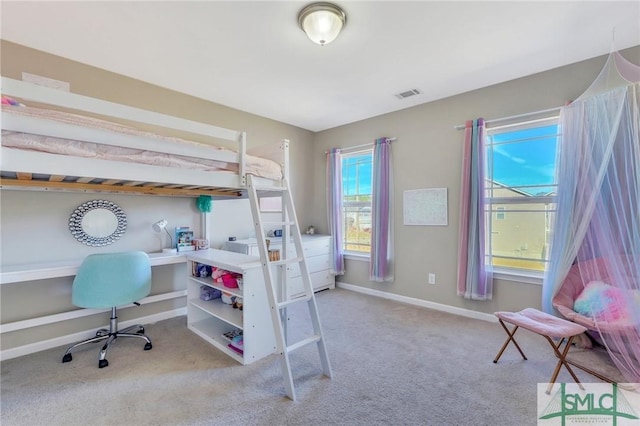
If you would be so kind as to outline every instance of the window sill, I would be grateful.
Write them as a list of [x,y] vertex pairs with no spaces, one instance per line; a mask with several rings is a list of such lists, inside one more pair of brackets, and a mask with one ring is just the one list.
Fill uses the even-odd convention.
[[348,260],[352,260],[364,262],[369,262],[370,260],[370,255],[368,254],[362,254],[351,252],[344,254],[344,259]]
[[538,285],[542,285],[544,278],[544,273],[531,271],[521,270],[508,269],[504,268],[494,268],[494,279],[517,282],[521,283]]

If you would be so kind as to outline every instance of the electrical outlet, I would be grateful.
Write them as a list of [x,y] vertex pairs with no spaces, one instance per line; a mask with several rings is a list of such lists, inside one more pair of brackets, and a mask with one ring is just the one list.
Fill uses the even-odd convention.
[[429,273],[428,276],[428,283],[431,284],[435,284],[436,282],[436,275],[433,273]]

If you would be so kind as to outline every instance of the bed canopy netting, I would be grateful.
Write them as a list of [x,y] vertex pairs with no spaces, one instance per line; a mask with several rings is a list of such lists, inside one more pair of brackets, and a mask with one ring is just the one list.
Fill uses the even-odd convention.
[[612,52],[596,80],[579,98],[561,110],[557,165],[558,174],[557,207],[548,268],[544,279],[542,304],[545,311],[558,313],[562,316],[585,326],[595,341],[605,347],[612,360],[628,383],[640,384],[640,80],[640,67],[628,61],[619,52]]

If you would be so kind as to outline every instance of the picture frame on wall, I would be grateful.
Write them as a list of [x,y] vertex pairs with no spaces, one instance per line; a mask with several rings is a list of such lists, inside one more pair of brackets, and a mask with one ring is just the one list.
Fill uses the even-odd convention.
[[425,189],[408,190],[403,192],[403,225],[418,226],[448,226],[448,199],[447,188],[423,188]]

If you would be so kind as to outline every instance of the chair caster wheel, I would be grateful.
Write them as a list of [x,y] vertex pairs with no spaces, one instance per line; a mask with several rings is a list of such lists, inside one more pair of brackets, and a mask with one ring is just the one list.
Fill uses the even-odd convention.
[[103,329],[96,331],[96,337],[103,337],[108,335],[110,333],[106,330],[101,330]]
[[141,327],[139,331],[136,333],[142,335],[146,332],[145,331],[144,327]]
[[144,349],[145,351],[153,349],[152,348],[152,343],[146,343],[144,347]]
[[108,366],[109,365],[108,360],[104,359],[105,360],[99,360],[99,368],[103,368]]
[[64,363],[72,361],[72,355],[69,353],[64,355],[62,361]]

